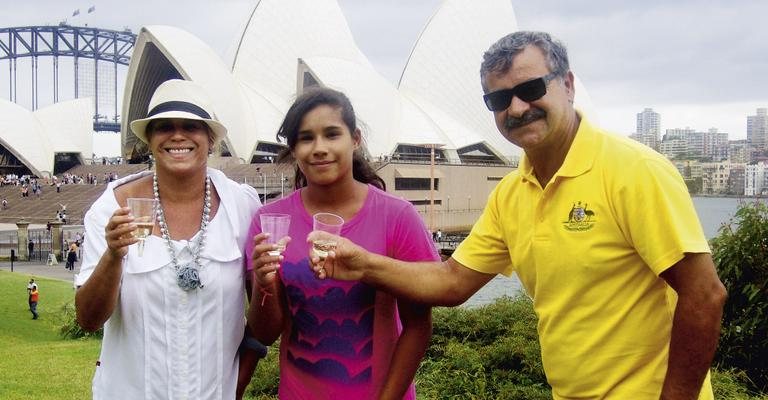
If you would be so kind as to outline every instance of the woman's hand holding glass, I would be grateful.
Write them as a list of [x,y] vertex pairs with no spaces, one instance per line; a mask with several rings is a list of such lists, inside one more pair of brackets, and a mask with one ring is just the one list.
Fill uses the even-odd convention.
[[128,207],[123,207],[116,210],[110,218],[105,228],[105,237],[107,244],[107,250],[115,258],[121,258],[128,254],[128,246],[136,243],[140,240],[132,234],[137,229],[136,225]]

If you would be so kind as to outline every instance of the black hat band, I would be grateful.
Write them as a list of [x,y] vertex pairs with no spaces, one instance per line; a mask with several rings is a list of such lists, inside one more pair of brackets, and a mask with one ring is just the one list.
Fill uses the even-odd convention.
[[147,118],[151,117],[160,113],[175,111],[185,112],[193,114],[205,119],[212,119],[210,115],[202,108],[192,103],[180,101],[169,101],[157,105],[150,110],[147,115]]

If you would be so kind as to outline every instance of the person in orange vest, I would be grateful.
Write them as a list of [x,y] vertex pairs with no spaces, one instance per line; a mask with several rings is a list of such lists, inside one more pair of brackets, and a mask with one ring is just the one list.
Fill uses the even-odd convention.
[[37,307],[39,298],[39,293],[37,285],[33,285],[29,293],[29,308],[33,316],[32,319],[34,320],[38,319],[39,315],[37,311]]

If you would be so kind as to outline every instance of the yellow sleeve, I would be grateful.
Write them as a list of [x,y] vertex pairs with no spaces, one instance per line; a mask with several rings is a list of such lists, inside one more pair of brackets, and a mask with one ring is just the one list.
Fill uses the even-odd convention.
[[666,159],[646,157],[640,160],[634,168],[629,168],[627,172],[631,176],[623,180],[626,184],[620,186],[618,198],[619,203],[616,209],[622,229],[646,264],[658,275],[682,259],[685,253],[709,253],[710,249],[686,185],[676,168]]
[[[493,274],[501,273],[508,276],[512,274],[513,270],[508,246],[499,205],[506,204],[505,200],[508,196],[508,184],[506,179],[501,181],[490,195],[487,204],[478,220],[474,225],[469,235],[457,248],[451,257],[462,265],[479,272]],[[504,223],[515,223],[512,221],[504,221]]]

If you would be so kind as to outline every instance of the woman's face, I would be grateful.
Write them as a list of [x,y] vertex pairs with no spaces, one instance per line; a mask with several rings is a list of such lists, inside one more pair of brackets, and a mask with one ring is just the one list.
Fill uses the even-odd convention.
[[195,120],[175,119],[159,119],[150,126],[151,130],[148,130],[149,147],[156,162],[157,168],[179,173],[194,171],[207,166],[207,160],[211,144],[209,128],[204,122]]
[[309,185],[329,185],[349,179],[353,179],[352,168],[354,151],[360,146],[360,131],[351,132],[342,119],[341,108],[327,105],[319,105],[305,114],[300,124],[296,144],[291,152],[301,171],[305,176]]

